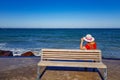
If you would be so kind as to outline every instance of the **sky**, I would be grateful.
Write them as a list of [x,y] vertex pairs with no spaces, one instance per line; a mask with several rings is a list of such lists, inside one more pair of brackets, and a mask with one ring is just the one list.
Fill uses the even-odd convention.
[[0,0],[0,28],[120,28],[120,0]]

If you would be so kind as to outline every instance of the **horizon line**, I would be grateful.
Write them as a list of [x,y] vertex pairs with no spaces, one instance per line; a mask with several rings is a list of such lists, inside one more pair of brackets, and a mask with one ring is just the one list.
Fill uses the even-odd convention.
[[21,27],[23,28],[19,27],[13,28],[15,27],[7,28],[9,27],[4,28],[0,27],[0,29],[120,29],[119,27],[112,27],[114,28],[110,27],[96,27],[92,28],[94,27],[89,28],[91,27],[85,28],[87,27],[83,28],[65,28],[67,27],[63,28],[54,27],[48,28],[49,27],[42,28],[44,27],[39,28],[37,27],[33,27],[29,28],[31,27],[27,28],[25,28]]

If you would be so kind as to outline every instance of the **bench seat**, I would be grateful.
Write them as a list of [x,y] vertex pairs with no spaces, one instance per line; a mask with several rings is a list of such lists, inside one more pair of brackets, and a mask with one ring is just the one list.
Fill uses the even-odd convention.
[[38,66],[55,66],[68,67],[81,67],[85,68],[83,67],[92,68],[107,68],[105,64],[101,62],[100,63],[86,62],[67,62],[61,61],[63,62],[59,61],[40,61],[38,64]]

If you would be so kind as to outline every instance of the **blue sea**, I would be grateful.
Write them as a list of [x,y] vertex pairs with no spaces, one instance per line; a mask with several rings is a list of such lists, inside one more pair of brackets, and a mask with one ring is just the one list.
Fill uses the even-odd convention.
[[92,29],[94,28],[90,29],[57,29],[53,28],[49,29],[39,28],[22,29],[14,28],[10,29],[6,28],[1,28],[0,31],[0,50],[8,50],[18,53],[16,54],[20,54],[26,51],[39,51],[43,48],[51,48],[68,49],[79,49],[80,41],[80,39],[86,35],[87,34],[92,34],[95,39],[97,43],[97,48],[101,50],[102,50],[102,54],[104,58],[109,58],[120,59],[120,31],[119,27],[118,29],[111,28],[113,29]]

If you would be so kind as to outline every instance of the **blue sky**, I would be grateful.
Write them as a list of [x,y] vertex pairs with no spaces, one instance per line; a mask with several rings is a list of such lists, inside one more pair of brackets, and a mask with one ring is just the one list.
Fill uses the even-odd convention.
[[109,28],[120,28],[120,1],[118,0],[0,0],[0,27],[3,28],[104,28],[102,27]]

